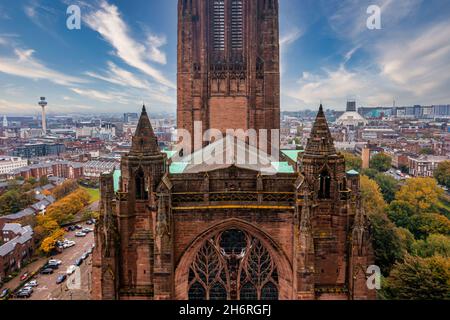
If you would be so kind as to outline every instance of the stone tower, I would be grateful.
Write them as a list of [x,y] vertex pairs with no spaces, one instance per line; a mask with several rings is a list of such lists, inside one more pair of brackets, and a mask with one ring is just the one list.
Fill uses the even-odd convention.
[[[220,130],[225,133],[227,129],[242,129],[269,130],[267,145],[270,145],[271,137],[270,129],[280,129],[280,80],[278,0],[178,0],[178,128],[186,129],[193,136],[195,122],[201,122],[203,131],[212,128]],[[191,150],[197,150],[201,145],[192,145]]]
[[[314,284],[316,292],[321,292],[324,299],[346,299],[352,294],[353,280],[352,272],[355,255],[355,240],[359,245],[357,256],[360,280],[358,284],[359,294],[368,292],[365,281],[367,268],[373,257],[371,244],[369,240],[368,219],[362,211],[359,184],[359,175],[352,177],[348,176],[345,169],[345,160],[343,155],[337,153],[335,148],[322,105],[321,105],[310,136],[300,168],[312,191],[311,196],[312,206],[310,218],[310,227],[312,232],[302,236],[311,235],[313,239],[308,239],[308,243],[313,242],[315,248],[309,248],[309,255],[314,250],[314,263],[310,262],[310,266],[314,265]],[[309,277],[312,275],[307,268],[300,277]],[[356,233],[359,240],[353,238]],[[308,281],[313,281],[311,277]]]

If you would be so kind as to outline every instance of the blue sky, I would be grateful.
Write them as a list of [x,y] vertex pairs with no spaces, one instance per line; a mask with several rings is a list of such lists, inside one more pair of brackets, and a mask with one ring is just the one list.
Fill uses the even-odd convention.
[[[36,114],[39,110],[37,103],[39,96],[47,96],[50,112],[65,113],[109,113],[137,111],[143,100],[154,111],[174,112],[176,108],[176,84],[177,0],[99,0],[87,1],[65,0],[0,0],[0,114]],[[392,105],[394,99],[398,105],[450,103],[450,0],[280,0],[280,34],[282,65],[282,110],[298,110],[316,107],[321,101],[329,108],[344,109],[346,100],[355,98],[360,106]],[[66,8],[74,3],[82,9],[82,29],[69,31],[66,27]],[[366,28],[367,9],[372,3],[382,8],[382,30],[370,30]]]

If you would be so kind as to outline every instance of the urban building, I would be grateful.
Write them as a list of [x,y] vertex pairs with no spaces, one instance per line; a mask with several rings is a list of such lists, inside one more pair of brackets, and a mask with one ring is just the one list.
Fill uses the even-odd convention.
[[22,146],[18,147],[12,152],[13,156],[20,157],[28,159],[40,157],[44,157],[54,155],[59,155],[65,152],[65,148],[64,144],[57,144],[40,143],[36,144],[29,144]]
[[24,264],[30,260],[34,251],[33,236],[33,231],[30,225],[23,227],[19,224],[13,223],[5,223],[0,220],[0,227],[2,243],[3,243],[0,247],[0,283],[9,275],[15,271],[20,270]]
[[437,156],[424,155],[417,157],[408,157],[409,163],[409,172],[411,176],[418,177],[433,177],[435,171],[441,162],[448,161],[450,160],[450,158],[446,156]]
[[28,160],[23,159],[19,157],[4,157],[0,156],[0,175],[8,174],[13,171],[20,168],[27,166],[28,166]]

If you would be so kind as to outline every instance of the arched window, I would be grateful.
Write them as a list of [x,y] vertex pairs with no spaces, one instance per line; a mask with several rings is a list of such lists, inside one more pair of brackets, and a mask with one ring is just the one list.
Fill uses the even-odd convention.
[[325,169],[320,175],[319,182],[320,186],[319,193],[319,198],[322,199],[329,199],[331,196],[331,177],[327,170]]
[[189,288],[188,295],[189,299],[222,300],[226,299],[231,300],[278,300],[278,273],[270,253],[258,239],[241,230],[231,229],[223,232],[206,241],[197,254],[190,268],[189,277]]
[[136,194],[136,199],[139,200],[148,200],[148,191],[146,187],[145,175],[143,169],[141,168],[140,167],[136,174],[135,178]]

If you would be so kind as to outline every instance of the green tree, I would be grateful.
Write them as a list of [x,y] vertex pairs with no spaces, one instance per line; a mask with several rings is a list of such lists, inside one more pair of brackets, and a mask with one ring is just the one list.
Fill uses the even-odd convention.
[[382,173],[380,173],[375,176],[375,181],[376,181],[380,188],[384,198],[387,203],[391,203],[395,198],[395,196],[399,188],[399,187],[398,183],[396,179],[392,177]]
[[375,264],[380,267],[383,274],[387,276],[390,272],[393,265],[404,257],[406,245],[403,241],[402,236],[405,236],[399,232],[395,226],[384,213],[371,213],[369,217],[372,229],[373,247],[375,255]]
[[361,175],[364,175],[372,179],[375,179],[376,176],[379,172],[377,170],[369,168],[365,169],[363,169],[361,173]]
[[440,184],[447,187],[448,188],[450,188],[450,161],[445,161],[441,163],[440,163],[434,173],[434,176],[438,182]]
[[370,163],[370,168],[374,169],[380,172],[385,172],[392,168],[392,158],[388,155],[384,153],[378,153],[371,158]]
[[48,177],[46,176],[42,176],[39,180],[39,184],[41,187],[49,184],[50,183]]
[[419,154],[424,155],[433,155],[434,153],[433,149],[429,147],[425,147],[427,148],[422,148],[419,152]]
[[432,257],[436,255],[439,255],[446,258],[450,258],[450,237],[448,236],[438,234],[434,234],[429,236],[426,240],[419,240],[415,242],[412,246],[412,251],[414,254],[423,258],[427,258]]
[[382,289],[384,296],[389,299],[406,300],[446,300],[450,299],[450,259],[445,258],[438,256],[424,259],[419,257],[407,256],[403,262],[396,264],[388,278],[386,279]]
[[344,156],[346,164],[346,169],[347,171],[351,170],[355,170],[359,172],[361,172],[362,166],[362,159],[359,157],[351,153],[347,152],[343,152],[342,155]]
[[7,192],[0,196],[0,216],[15,213],[20,211],[24,209],[33,203],[33,198],[31,194],[22,192],[16,189],[14,189]]
[[396,228],[397,235],[398,235],[401,240],[404,253],[410,253],[414,252],[414,248],[415,240],[414,236],[408,229],[404,228]]
[[412,205],[407,202],[403,201],[396,200],[391,202],[386,211],[389,217],[396,225],[396,226],[405,228],[411,231],[411,222],[412,218],[415,214],[415,209]]
[[446,217],[440,214],[434,213],[425,213],[421,214],[417,214],[412,217],[410,227],[408,228],[414,235],[416,239],[424,239],[433,234],[439,234],[446,235],[450,236],[450,220]]

